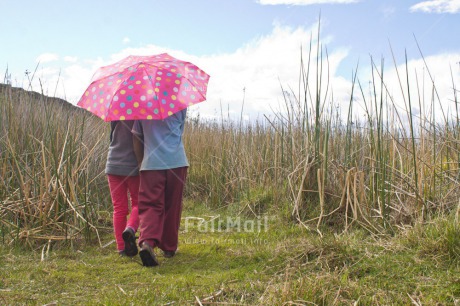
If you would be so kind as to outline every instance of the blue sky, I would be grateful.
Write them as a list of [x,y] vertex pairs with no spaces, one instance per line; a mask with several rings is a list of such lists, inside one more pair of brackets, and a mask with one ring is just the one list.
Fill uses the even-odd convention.
[[[403,64],[405,50],[413,65],[420,65],[421,59],[414,37],[416,38],[433,73],[437,73],[439,82],[451,84],[450,68],[454,74],[454,79],[458,80],[460,72],[460,44],[456,36],[460,25],[460,0],[252,0],[226,0],[164,1],[142,0],[125,1],[51,0],[0,0],[0,69],[9,73],[8,79],[15,86],[29,86],[25,71],[33,71],[38,66],[32,85],[33,90],[40,91],[39,79],[45,92],[75,102],[83,92],[96,68],[108,64],[130,54],[149,54],[167,52],[174,56],[192,61],[211,75],[207,101],[197,106],[201,113],[211,116],[218,114],[221,107],[235,113],[240,113],[243,97],[245,101],[244,111],[249,116],[270,112],[282,99],[280,85],[286,88],[298,86],[298,74],[300,62],[300,46],[306,49],[310,42],[310,34],[316,37],[319,18],[321,14],[321,43],[328,51],[334,96],[345,100],[351,89],[351,75],[358,62],[363,83],[367,82],[371,54],[378,63],[383,56],[387,67],[394,67],[390,47],[392,47],[398,65]],[[445,86],[445,96],[449,95],[449,87]]]

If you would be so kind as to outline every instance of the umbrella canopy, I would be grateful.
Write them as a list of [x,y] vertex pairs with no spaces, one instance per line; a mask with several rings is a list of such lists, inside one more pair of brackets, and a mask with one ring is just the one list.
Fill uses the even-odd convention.
[[177,59],[166,53],[150,56],[129,56],[113,64],[99,68],[94,75],[91,83],[76,105],[86,109],[106,121],[125,120],[160,120],[188,107],[205,100],[209,75],[192,63]]

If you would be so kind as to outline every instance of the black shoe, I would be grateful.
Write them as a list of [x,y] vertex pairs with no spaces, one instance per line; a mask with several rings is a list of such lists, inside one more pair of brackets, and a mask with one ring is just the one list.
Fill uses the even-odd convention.
[[145,243],[142,243],[140,250],[139,255],[141,258],[143,265],[143,266],[150,267],[158,266],[159,264],[158,260],[157,260],[152,248],[149,244]]
[[118,251],[120,257],[124,257],[127,256],[124,250],[120,250],[122,251]]
[[163,251],[163,256],[166,258],[171,258],[175,256],[176,252],[177,251]]
[[125,244],[125,248],[124,251],[127,256],[132,257],[137,255],[138,253],[138,249],[136,244],[135,235],[134,231],[130,228],[128,227],[123,231],[122,236],[123,239]]

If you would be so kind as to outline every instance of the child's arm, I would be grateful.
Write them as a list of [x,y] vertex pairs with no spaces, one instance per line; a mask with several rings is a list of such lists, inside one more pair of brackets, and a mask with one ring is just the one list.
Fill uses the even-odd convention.
[[136,158],[140,168],[140,166],[142,162],[144,153],[143,140],[140,136],[136,135],[133,135],[133,147]]
[[142,125],[140,121],[134,121],[132,128],[133,140],[133,149],[140,169],[143,158],[144,152],[144,147],[143,130]]

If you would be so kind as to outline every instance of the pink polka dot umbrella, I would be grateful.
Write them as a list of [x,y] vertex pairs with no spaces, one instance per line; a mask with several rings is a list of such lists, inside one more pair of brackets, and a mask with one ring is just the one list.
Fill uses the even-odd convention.
[[99,68],[94,75],[91,83],[77,104],[79,106],[86,109],[106,121],[125,120],[161,120],[187,107],[206,100],[206,94],[209,75],[192,63],[177,59],[165,53],[151,56],[129,56],[113,64]]

